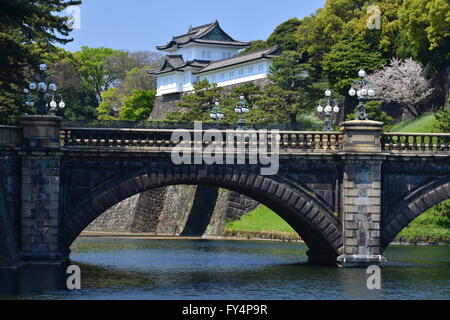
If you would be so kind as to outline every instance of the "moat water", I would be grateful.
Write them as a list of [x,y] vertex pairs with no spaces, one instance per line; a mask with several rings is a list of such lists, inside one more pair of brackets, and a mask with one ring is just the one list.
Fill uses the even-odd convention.
[[58,288],[65,283],[66,274],[45,268],[24,269],[18,272],[0,271],[0,299],[163,299],[188,300],[281,299],[450,299],[450,246],[390,246],[384,255],[389,259],[388,266],[382,270],[381,290],[368,290],[367,285],[368,274],[362,269],[347,269],[331,267],[314,267],[305,265],[307,248],[304,244],[298,243],[248,241],[226,241],[173,239],[125,239],[79,238],[72,247],[71,262],[81,268],[81,290],[70,291]]

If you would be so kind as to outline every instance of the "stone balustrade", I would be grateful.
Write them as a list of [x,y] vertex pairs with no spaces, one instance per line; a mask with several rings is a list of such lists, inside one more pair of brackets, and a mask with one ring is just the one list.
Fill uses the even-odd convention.
[[405,133],[383,133],[381,136],[382,151],[406,152],[404,151],[425,152],[446,152],[450,151],[450,134]]

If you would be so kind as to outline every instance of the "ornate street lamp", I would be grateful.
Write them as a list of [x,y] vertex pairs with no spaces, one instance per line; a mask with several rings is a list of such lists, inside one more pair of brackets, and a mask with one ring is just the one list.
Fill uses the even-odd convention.
[[369,88],[370,84],[365,78],[367,74],[363,68],[358,72],[358,76],[362,79],[355,81],[353,81],[352,86],[348,94],[353,97],[353,96],[357,95],[359,102],[357,109],[358,109],[357,116],[357,120],[369,120],[366,111],[366,103],[367,97],[375,97],[375,91],[370,86]]
[[[317,109],[318,114],[324,113],[325,117],[325,122],[324,131],[329,132],[333,131],[332,130],[332,122],[331,120],[333,111],[335,114],[339,113],[340,109],[338,105],[338,100],[334,98],[331,98],[333,92],[329,89],[325,91],[325,98],[320,100],[319,105]],[[321,105],[325,103],[325,108]],[[334,105],[334,107],[331,106]]]
[[218,125],[220,121],[220,120],[224,118],[224,114],[221,111],[220,107],[220,103],[218,99],[216,99],[214,104],[215,104],[211,111],[210,116],[214,121],[216,125]]
[[245,118],[245,114],[249,113],[250,111],[244,95],[242,94],[241,93],[240,100],[237,104],[236,109],[235,107],[235,112],[240,115],[240,118],[238,122],[238,129],[243,130],[247,130],[246,122]]
[[[57,111],[58,105],[60,109],[64,109],[66,105],[61,94],[56,94],[57,88],[56,84],[54,83],[47,84],[46,80],[47,78],[46,72],[47,70],[47,65],[42,63],[39,67],[40,72],[39,75],[39,81],[37,84],[34,82],[29,83],[29,89],[24,89],[25,99],[25,105],[28,107],[33,107],[37,105],[38,114],[43,115],[47,115],[49,110],[53,114]],[[37,102],[33,101],[30,95],[30,90],[33,91],[37,90],[39,97]],[[47,98],[52,98],[49,102]],[[59,99],[59,103],[55,102]],[[47,93],[50,91],[52,93]]]

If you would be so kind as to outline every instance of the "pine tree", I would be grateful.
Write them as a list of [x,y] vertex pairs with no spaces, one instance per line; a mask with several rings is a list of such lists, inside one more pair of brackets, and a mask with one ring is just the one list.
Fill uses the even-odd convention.
[[42,53],[52,51],[54,44],[66,44],[72,40],[67,38],[70,32],[66,17],[57,15],[70,6],[82,4],[77,0],[39,0],[33,1],[11,0],[0,0],[1,13],[0,18],[0,46],[2,50],[0,57],[0,122],[7,122],[14,121],[16,116],[21,112],[20,107],[15,107],[11,111],[11,102],[16,106],[21,103],[21,88],[25,85],[26,71],[31,68],[35,72],[42,58]]

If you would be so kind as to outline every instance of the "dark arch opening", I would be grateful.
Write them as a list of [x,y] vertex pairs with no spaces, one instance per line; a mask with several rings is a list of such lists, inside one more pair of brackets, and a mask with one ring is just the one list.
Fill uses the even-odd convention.
[[260,176],[257,167],[248,165],[215,167],[206,165],[178,166],[161,163],[153,163],[150,167],[97,187],[66,215],[59,237],[60,252],[68,256],[70,246],[80,233],[96,218],[110,207],[129,197],[148,190],[173,185],[203,185],[223,188],[231,190],[247,196],[265,205],[275,212],[291,226],[300,236],[309,248],[309,261],[314,264],[336,264],[338,252],[342,245],[342,237],[337,218],[317,199],[299,186],[279,176]]
[[387,247],[397,236],[402,230],[423,213],[444,201],[450,199],[450,176],[445,176],[427,183],[415,189],[398,204],[388,218],[382,223],[381,236],[381,248],[383,252]]

